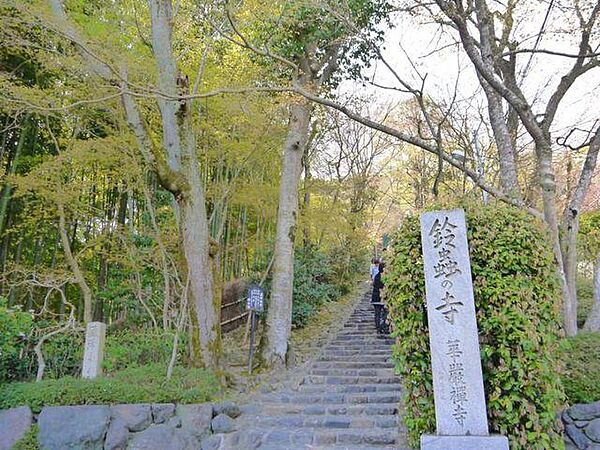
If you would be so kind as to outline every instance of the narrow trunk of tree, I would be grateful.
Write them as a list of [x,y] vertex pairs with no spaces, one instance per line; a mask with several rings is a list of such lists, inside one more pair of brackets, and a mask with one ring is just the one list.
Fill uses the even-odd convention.
[[480,81],[484,89],[488,103],[488,112],[497,148],[499,158],[500,174],[500,181],[503,191],[510,196],[516,199],[522,200],[521,189],[518,182],[514,148],[510,132],[504,117],[504,112],[502,104],[502,98],[485,80],[480,77]]
[[[488,104],[488,112],[499,156],[501,185],[506,194],[517,199],[521,199],[521,191],[518,184],[515,154],[508,126],[505,118],[501,95],[492,88],[479,73],[478,77],[486,95]],[[493,19],[485,3],[476,8],[477,17],[479,21],[479,29],[481,45],[481,56],[487,66],[495,67],[494,52],[495,45]]]
[[[6,175],[11,176],[15,174],[20,156],[31,127],[29,117],[26,117],[22,123],[22,130],[16,147],[13,155],[9,163]],[[12,196],[13,187],[7,183],[3,187],[0,199],[0,236],[4,231],[7,212],[10,200]]]
[[[109,250],[105,247],[99,257],[99,270],[97,278],[98,290],[101,291],[105,289],[107,284],[108,272],[108,263],[106,255],[104,252]],[[104,304],[102,295],[97,295],[93,310],[93,321],[104,322]]]
[[[312,174],[311,173],[310,160],[309,158],[308,145],[305,149],[303,159],[304,181],[304,189],[303,206],[302,206],[304,213],[308,213],[310,206],[310,186]],[[310,243],[310,232],[309,228],[310,224],[307,219],[303,231],[303,237],[304,241],[303,243],[306,248]]]
[[291,326],[293,285],[294,241],[298,208],[298,191],[302,165],[302,158],[308,137],[311,112],[310,106],[304,100],[296,102],[291,106],[289,127],[283,153],[283,162],[280,189],[275,248],[273,284],[267,319],[267,342],[265,346],[263,358],[266,364],[270,366],[281,366],[285,365]]
[[66,223],[65,214],[63,206],[59,203],[58,207],[59,225],[59,232],[66,260],[70,267],[76,279],[82,293],[84,306],[83,315],[83,319],[85,323],[92,321],[92,292],[88,285],[77,261],[72,253],[71,246],[66,229]]
[[592,309],[584,325],[583,330],[590,332],[600,332],[600,251],[596,258],[594,270],[593,285],[594,283],[593,294],[593,304]]
[[557,266],[557,273],[559,278],[563,300],[563,325],[567,336],[572,336],[577,334],[577,299],[572,294],[571,288],[568,281],[565,268],[560,234],[558,220],[558,216],[555,193],[556,189],[555,179],[552,164],[552,154],[549,146],[544,145],[540,148],[538,145],[538,171],[542,193],[544,217],[552,237],[554,254]]
[[600,130],[599,128],[589,147],[576,187],[570,200],[563,214],[563,260],[565,271],[566,280],[568,285],[572,301],[574,301],[575,317],[577,312],[577,292],[576,288],[577,278],[577,240],[579,228],[581,206],[589,189],[597,163],[598,155],[600,151]]

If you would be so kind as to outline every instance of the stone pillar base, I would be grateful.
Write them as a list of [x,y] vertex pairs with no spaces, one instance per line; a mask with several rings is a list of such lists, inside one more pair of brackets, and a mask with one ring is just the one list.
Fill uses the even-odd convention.
[[509,450],[508,439],[504,436],[497,435],[485,436],[449,436],[427,435],[421,435],[421,450]]

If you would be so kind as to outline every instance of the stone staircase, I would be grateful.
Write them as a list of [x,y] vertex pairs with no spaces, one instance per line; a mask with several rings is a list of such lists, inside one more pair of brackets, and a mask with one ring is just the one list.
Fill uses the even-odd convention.
[[339,334],[324,347],[316,358],[305,370],[294,386],[281,391],[262,394],[255,398],[254,402],[242,408],[244,413],[236,422],[237,431],[226,436],[220,448],[235,449],[289,450],[304,449],[408,449],[404,429],[398,416],[402,390],[399,378],[395,376],[391,359],[392,338],[377,334],[374,323],[374,313],[368,292],[363,297]]

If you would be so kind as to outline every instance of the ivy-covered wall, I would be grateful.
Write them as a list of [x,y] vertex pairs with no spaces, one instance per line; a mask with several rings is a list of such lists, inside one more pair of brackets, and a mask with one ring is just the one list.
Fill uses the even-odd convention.
[[[540,223],[520,211],[496,204],[467,211],[467,224],[488,415],[491,431],[509,436],[511,450],[532,449],[556,450],[564,448],[556,415],[565,401],[558,374],[559,366],[556,359],[558,342],[561,333],[559,324],[560,310],[558,287],[549,238]],[[408,217],[394,237],[385,280],[386,288],[385,297],[397,342],[394,349],[395,363],[406,387],[406,423],[411,444],[417,448],[420,434],[435,432],[435,421],[427,321],[425,309],[425,291],[419,221],[419,217]]]

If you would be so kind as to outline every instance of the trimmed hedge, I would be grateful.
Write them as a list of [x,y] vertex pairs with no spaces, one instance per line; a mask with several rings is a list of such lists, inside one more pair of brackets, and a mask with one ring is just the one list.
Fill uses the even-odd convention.
[[126,369],[108,377],[102,377],[92,380],[69,377],[65,377],[55,380],[25,383],[10,383],[0,386],[0,410],[27,405],[35,412],[39,412],[43,406],[99,404],[140,403],[201,403],[211,400],[220,389],[219,380],[207,369],[189,369],[175,366],[171,380],[165,378],[166,366],[154,364],[146,366]]
[[[476,211],[467,211],[467,225],[488,413],[491,431],[508,436],[513,449],[560,449],[564,447],[556,414],[564,402],[564,394],[557,375],[558,365],[555,359],[560,334],[559,321],[560,315],[558,285],[548,236],[537,221],[517,210],[496,204],[488,207],[478,206]],[[418,217],[408,217],[394,237],[385,280],[385,298],[390,308],[390,316],[397,341],[394,351],[395,362],[406,388],[406,423],[411,444],[417,448],[420,434],[436,432],[427,321],[425,313],[425,291],[419,221]]]
[[600,400],[600,333],[581,333],[576,336],[567,338],[561,343],[561,358],[565,364],[565,369],[562,375],[562,382],[566,394],[570,404],[581,403],[591,403]]

